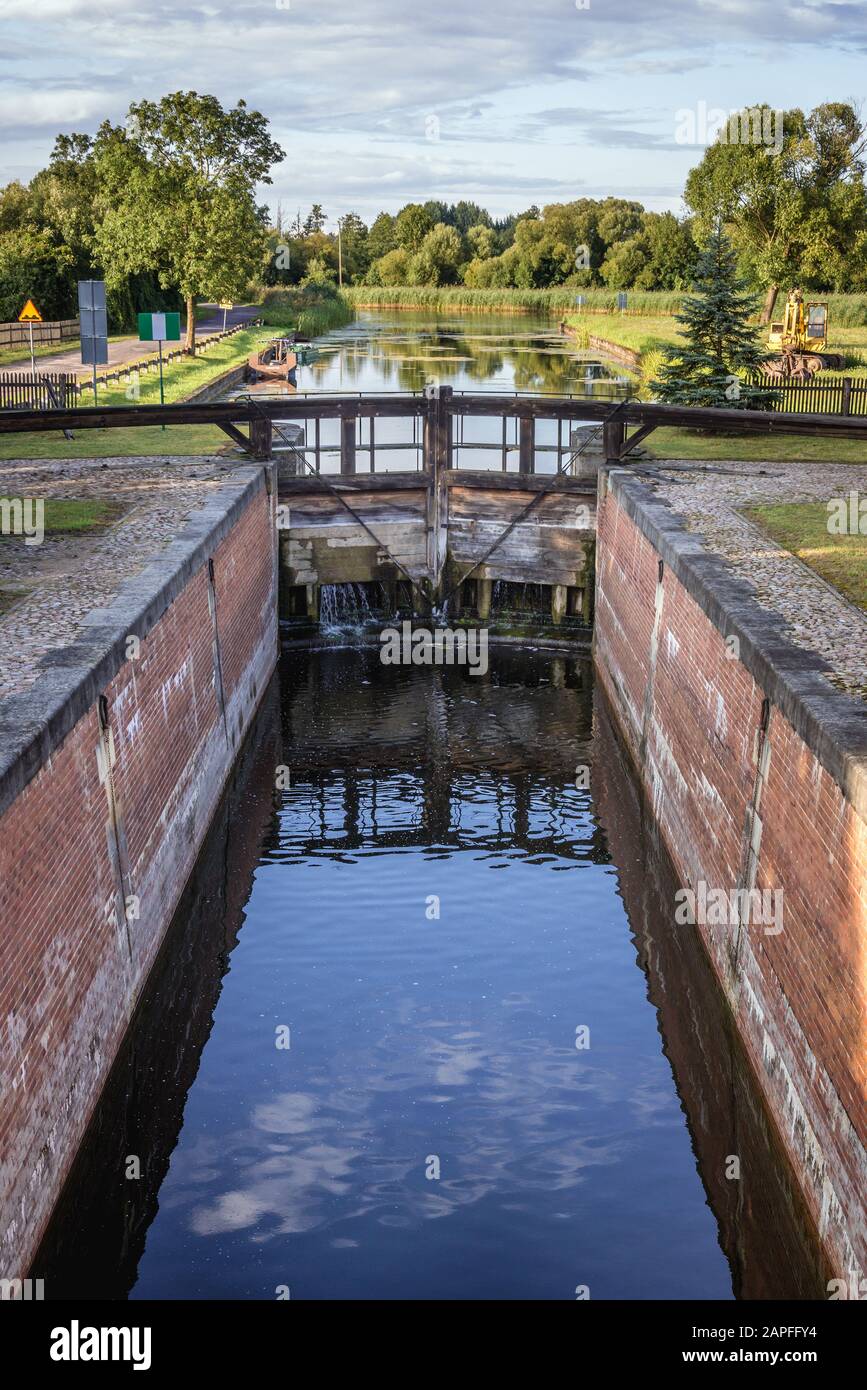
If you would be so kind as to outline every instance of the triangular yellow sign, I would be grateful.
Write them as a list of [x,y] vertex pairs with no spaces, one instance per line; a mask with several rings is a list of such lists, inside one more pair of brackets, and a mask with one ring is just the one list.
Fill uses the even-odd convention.
[[24,307],[18,317],[18,322],[42,322],[42,316],[31,299],[28,299]]

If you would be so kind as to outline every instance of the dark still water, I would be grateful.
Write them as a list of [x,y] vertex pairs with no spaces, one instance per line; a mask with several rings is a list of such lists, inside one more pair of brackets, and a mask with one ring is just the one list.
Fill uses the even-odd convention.
[[[49,1297],[243,1299],[389,1299],[574,1299],[581,1285],[596,1299],[814,1296],[821,1272],[697,942],[669,926],[673,887],[601,707],[594,718],[590,666],[574,657],[510,654],[494,659],[490,673],[382,667],[374,650],[288,651],[223,803],[174,928],[38,1261]],[[725,1158],[736,1151],[748,1176],[738,1184],[725,1179]],[[141,1158],[141,1179],[125,1177],[130,1154]],[[280,767],[288,769],[290,786],[274,789]]]

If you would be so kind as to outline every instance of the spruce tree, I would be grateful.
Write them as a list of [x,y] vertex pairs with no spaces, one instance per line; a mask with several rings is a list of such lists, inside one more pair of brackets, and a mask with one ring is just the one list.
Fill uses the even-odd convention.
[[719,223],[697,261],[692,293],[685,299],[676,321],[683,327],[685,341],[664,349],[665,362],[650,387],[657,399],[665,403],[730,408],[759,408],[769,403],[768,389],[749,385],[741,378],[760,373],[765,356],[747,322],[755,307],[754,298],[738,272],[736,256]]

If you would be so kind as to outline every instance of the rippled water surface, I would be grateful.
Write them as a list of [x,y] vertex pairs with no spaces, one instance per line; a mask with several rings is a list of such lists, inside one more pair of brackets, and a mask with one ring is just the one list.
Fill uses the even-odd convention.
[[[375,651],[286,652],[280,693],[271,692],[208,845],[43,1257],[58,1291],[66,1279],[100,1297],[273,1299],[283,1287],[295,1298],[571,1298],[585,1285],[593,1298],[725,1297],[762,1262],[762,1241],[743,1229],[742,1200],[716,1170],[737,1134],[743,1152],[747,1122],[729,1110],[737,1093],[735,1054],[684,962],[670,962],[649,889],[655,878],[633,825],[629,782],[611,782],[616,759],[593,736],[590,667],[574,657],[500,655],[485,678],[460,671],[382,667]],[[143,1157],[142,1186],[118,1179],[129,1152]],[[617,835],[621,862],[615,865],[599,804]],[[622,896],[635,891],[633,929]],[[682,1027],[687,1002],[698,1022]]]

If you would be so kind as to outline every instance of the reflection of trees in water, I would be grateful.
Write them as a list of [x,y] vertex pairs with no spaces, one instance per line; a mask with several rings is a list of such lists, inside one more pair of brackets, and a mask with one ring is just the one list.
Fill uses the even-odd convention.
[[536,340],[523,337],[510,340],[507,334],[492,334],[487,342],[476,327],[462,332],[451,325],[373,339],[366,349],[354,348],[344,356],[344,372],[374,362],[390,385],[395,376],[400,389],[418,391],[434,379],[452,379],[484,384],[506,375],[511,375],[516,390],[567,393],[573,390],[591,368],[593,377],[611,375],[603,365],[583,362],[567,351],[558,351],[558,344],[543,334]]

